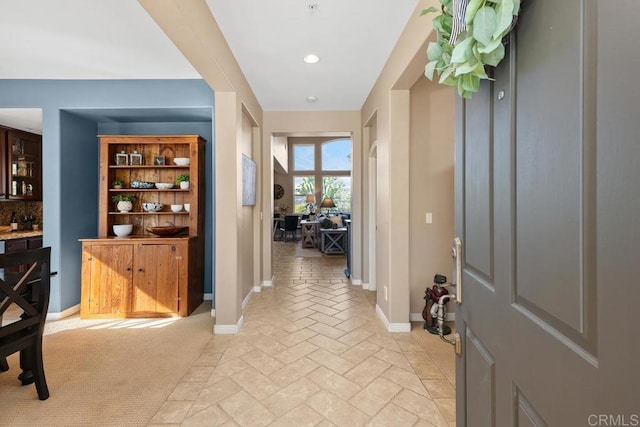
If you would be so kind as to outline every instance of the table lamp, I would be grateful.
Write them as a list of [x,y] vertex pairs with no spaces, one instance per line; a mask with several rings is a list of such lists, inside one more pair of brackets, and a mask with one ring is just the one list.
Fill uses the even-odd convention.
[[310,194],[307,194],[305,202],[307,207],[310,215],[314,213],[315,208],[314,203],[315,205],[315,199],[314,195]]
[[325,197],[321,203],[320,206],[320,208],[327,208],[327,213],[331,208],[335,208],[336,206],[333,200],[329,197]]

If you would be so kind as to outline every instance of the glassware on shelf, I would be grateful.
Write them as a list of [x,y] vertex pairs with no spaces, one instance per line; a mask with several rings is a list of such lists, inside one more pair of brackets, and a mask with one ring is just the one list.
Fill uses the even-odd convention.
[[20,139],[16,138],[12,146],[12,150],[13,154],[24,154],[24,143],[25,142]]
[[129,159],[130,165],[143,165],[143,156],[136,150],[135,149],[133,153],[129,155]]
[[129,161],[129,155],[125,153],[124,149],[122,152],[115,154],[115,164],[118,165],[128,165]]
[[20,176],[27,176],[27,163],[25,158],[23,157],[19,157],[17,163],[17,170],[15,175]]

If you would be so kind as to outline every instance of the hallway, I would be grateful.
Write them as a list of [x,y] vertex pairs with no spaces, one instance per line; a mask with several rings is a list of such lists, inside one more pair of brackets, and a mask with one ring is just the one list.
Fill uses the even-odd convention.
[[214,335],[201,356],[179,383],[149,425],[215,426],[220,425],[263,426],[337,425],[342,426],[375,425],[402,426],[455,426],[454,371],[454,354],[451,347],[423,330],[421,322],[414,323],[412,333],[388,333],[375,313],[375,293],[351,285],[343,273],[346,262],[343,256],[300,256],[299,242],[274,242],[274,285],[253,296],[246,308],[243,325],[239,335]]

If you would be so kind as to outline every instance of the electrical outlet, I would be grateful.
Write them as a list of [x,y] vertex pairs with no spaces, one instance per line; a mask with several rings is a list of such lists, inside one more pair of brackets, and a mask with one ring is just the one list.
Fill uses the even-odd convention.
[[384,285],[383,290],[384,288],[384,300],[387,301],[388,301],[388,286]]
[[426,213],[425,216],[425,223],[427,224],[431,224],[432,222],[432,213]]

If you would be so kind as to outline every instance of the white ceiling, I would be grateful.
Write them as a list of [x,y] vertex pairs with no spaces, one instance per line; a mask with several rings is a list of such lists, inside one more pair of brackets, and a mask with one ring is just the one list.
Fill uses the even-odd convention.
[[[239,64],[264,110],[290,111],[307,110],[359,110],[363,104],[416,5],[416,0],[206,0]],[[311,65],[302,61],[307,53],[314,53],[321,57],[320,63]],[[312,105],[306,102],[306,96],[315,96],[319,100]],[[312,12],[309,5],[316,5]]]
[[[323,111],[360,109],[416,5],[418,0],[206,0],[245,75],[264,110],[298,111],[313,110]],[[184,79],[201,77],[136,0],[0,0],[0,79]],[[318,64],[310,65],[303,62],[303,56],[312,52],[322,57]],[[313,104],[306,102],[306,96],[315,96],[319,100]]]

